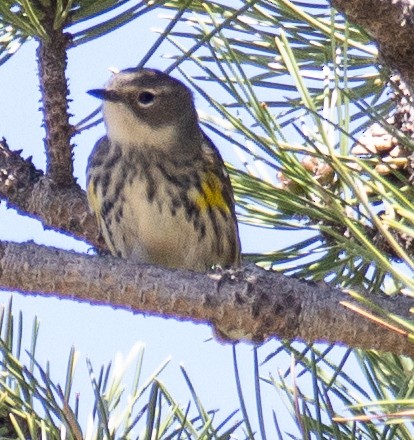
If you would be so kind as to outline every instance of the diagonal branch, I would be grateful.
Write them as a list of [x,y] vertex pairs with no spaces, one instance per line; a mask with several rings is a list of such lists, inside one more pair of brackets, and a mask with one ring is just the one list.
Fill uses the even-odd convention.
[[101,249],[107,249],[99,235],[95,217],[89,211],[85,192],[76,184],[64,187],[59,186],[49,178],[44,176],[42,171],[35,168],[30,159],[24,159],[20,156],[20,152],[10,150],[4,138],[0,143],[0,198],[7,200],[8,206],[14,208],[23,215],[28,215],[41,221],[44,227],[54,229],[73,236],[79,239],[84,240]]
[[[249,340],[260,342],[273,337],[310,341],[339,342],[355,347],[388,351],[398,354],[414,355],[414,347],[404,335],[381,327],[349,309],[350,304],[360,307],[359,303],[343,292],[323,284],[307,283],[249,265],[232,276],[227,273],[204,274],[174,270],[147,265],[138,265],[118,258],[90,256],[32,244],[1,243],[0,248],[0,285],[3,290],[15,290],[28,294],[52,295],[97,304],[104,304],[137,312],[195,322],[213,324],[218,333],[234,340]],[[401,296],[397,300],[364,295],[393,313],[409,317],[409,310],[414,304],[414,300]],[[348,302],[348,307],[342,306],[343,302]]]
[[406,82],[410,84],[412,89],[414,88],[414,4],[413,0],[331,0],[332,5],[347,16],[351,21],[360,26],[377,42],[380,53],[384,61],[390,68],[398,70]]

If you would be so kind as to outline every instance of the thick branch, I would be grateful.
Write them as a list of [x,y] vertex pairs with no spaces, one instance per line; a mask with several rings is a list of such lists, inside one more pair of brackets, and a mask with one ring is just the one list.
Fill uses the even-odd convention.
[[85,192],[77,185],[62,187],[47,177],[43,176],[43,172],[36,169],[30,159],[25,160],[20,156],[20,152],[10,151],[4,138],[0,143],[0,198],[7,200],[8,205],[25,215],[29,215],[41,221],[44,226],[55,229],[60,232],[67,233],[77,238],[87,241],[98,248],[105,249],[105,245],[99,235],[95,217],[89,211]]
[[45,143],[47,162],[46,174],[59,186],[70,186],[74,184],[73,169],[73,154],[70,140],[73,133],[73,128],[69,123],[68,102],[67,97],[69,93],[65,74],[67,63],[67,49],[69,37],[61,28],[55,29],[54,23],[56,3],[52,2],[49,9],[45,10],[45,14],[42,23],[48,35],[48,39],[40,40],[37,54],[40,86],[44,124],[46,132]]
[[[311,341],[340,342],[354,347],[378,349],[399,354],[414,355],[414,346],[402,335],[379,326],[342,305],[343,300],[361,306],[344,293],[324,284],[306,283],[252,266],[248,266],[232,277],[227,274],[204,274],[160,268],[148,265],[136,265],[131,262],[111,257],[96,257],[30,244],[1,243],[0,248],[0,284],[4,290],[15,290],[25,293],[52,295],[128,309],[132,311],[164,316],[201,323],[213,323],[220,334],[235,340],[250,340],[260,342],[273,337]],[[371,297],[375,302],[395,313],[408,317],[414,301],[405,297],[399,297],[397,301],[386,298]]]
[[414,4],[413,0],[332,0],[332,5],[339,10],[346,14],[349,19],[361,27],[376,40],[385,63],[390,67],[399,71],[405,80],[414,90]]

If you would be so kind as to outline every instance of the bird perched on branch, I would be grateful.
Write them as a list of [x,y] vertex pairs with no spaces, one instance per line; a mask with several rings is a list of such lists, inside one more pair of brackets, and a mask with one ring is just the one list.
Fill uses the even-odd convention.
[[232,187],[222,159],[216,147],[200,128],[191,91],[180,81],[160,71],[151,69],[126,69],[114,75],[105,88],[90,90],[91,95],[103,100],[103,115],[107,133],[96,144],[90,156],[87,168],[87,190],[90,207],[95,213],[105,241],[113,255],[137,261],[203,272],[215,265],[226,267],[240,265],[240,247]]

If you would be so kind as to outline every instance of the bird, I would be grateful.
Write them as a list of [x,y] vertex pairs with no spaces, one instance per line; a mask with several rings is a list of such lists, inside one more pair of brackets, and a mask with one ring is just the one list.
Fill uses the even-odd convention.
[[112,255],[142,263],[147,263],[171,268],[204,272],[217,265],[223,268],[239,267],[241,260],[241,249],[235,210],[234,195],[229,176],[220,153],[208,136],[201,129],[191,90],[181,81],[156,69],[144,68],[129,68],[114,74],[104,88],[88,90],[89,94],[102,100],[102,110],[106,133],[95,145],[88,160],[87,169],[87,195],[90,208],[95,213],[101,233]]

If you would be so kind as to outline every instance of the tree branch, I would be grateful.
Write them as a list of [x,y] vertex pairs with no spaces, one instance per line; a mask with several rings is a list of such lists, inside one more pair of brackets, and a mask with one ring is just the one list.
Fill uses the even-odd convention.
[[345,14],[351,21],[360,26],[378,43],[379,50],[384,61],[390,68],[398,70],[407,83],[414,89],[414,4],[413,0],[332,0],[331,2],[334,7]]
[[68,103],[67,97],[69,94],[66,77],[67,55],[67,48],[70,41],[70,35],[64,33],[61,27],[55,29],[55,20],[57,13],[57,7],[55,2],[51,2],[49,7],[45,8],[45,12],[41,22],[48,36],[45,40],[40,38],[37,53],[40,88],[42,99],[42,106],[45,130],[46,130],[45,144],[47,160],[46,173],[58,186],[72,186],[75,182],[73,175],[73,153],[70,141],[74,130],[69,122]]
[[[249,265],[232,276],[227,273],[204,274],[174,270],[147,265],[137,265],[131,262],[107,256],[103,257],[90,256],[32,244],[1,243],[0,248],[0,284],[2,290],[15,290],[27,294],[51,295],[98,304],[104,304],[137,312],[213,325],[220,335],[233,340],[248,340],[259,342],[275,337],[286,339],[297,339],[310,342],[318,341],[343,343],[355,347],[388,351],[398,354],[414,355],[414,346],[408,342],[405,336],[380,326],[343,306],[344,301],[361,308],[360,304],[345,293],[324,284],[307,283]],[[414,300],[401,296],[397,300],[364,294],[370,299],[398,315],[410,317],[409,310],[414,304]]]
[[61,187],[49,178],[44,176],[42,171],[35,168],[30,158],[25,160],[20,155],[20,151],[11,151],[4,138],[0,143],[0,198],[5,199],[9,207],[13,208],[23,215],[28,215],[41,221],[44,226],[86,241],[100,249],[107,249],[99,234],[96,219],[89,211],[85,193],[76,183],[69,186]]

